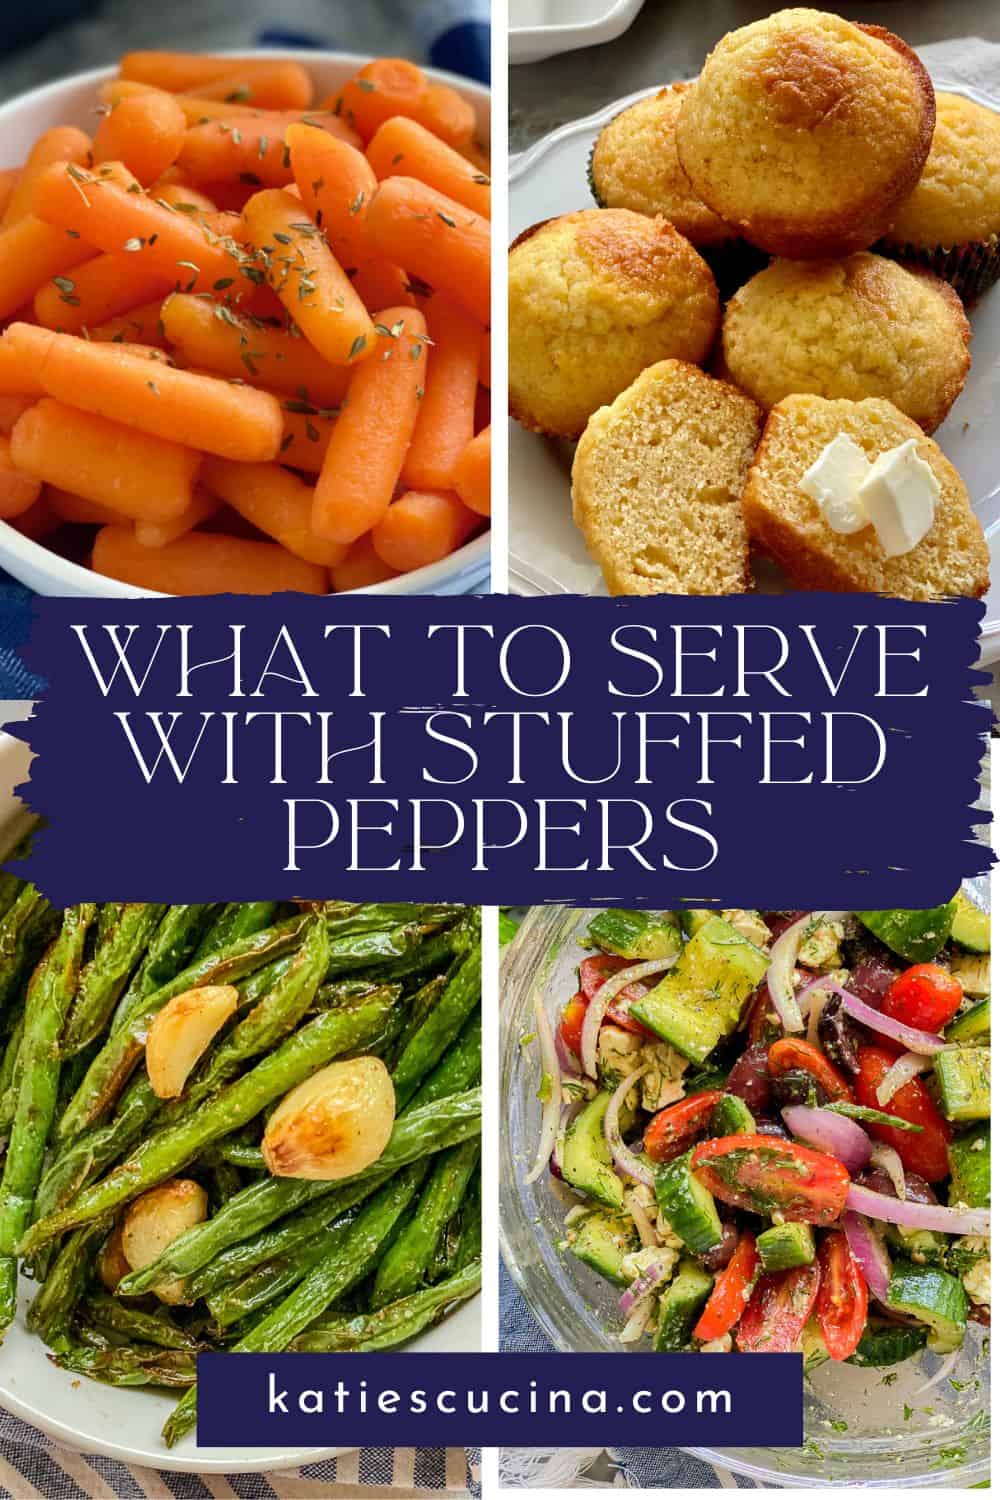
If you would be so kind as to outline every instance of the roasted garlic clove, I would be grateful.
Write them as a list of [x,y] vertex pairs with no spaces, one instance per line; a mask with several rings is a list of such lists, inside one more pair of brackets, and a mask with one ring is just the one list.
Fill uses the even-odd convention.
[[267,1124],[262,1144],[265,1162],[271,1175],[318,1180],[338,1180],[362,1171],[382,1155],[392,1130],[395,1116],[395,1096],[391,1078],[382,1060],[367,1056],[332,1063],[293,1089],[279,1104]]
[[[178,1178],[169,1180],[145,1192],[130,1205],[121,1228],[121,1246],[130,1270],[140,1270],[156,1261],[167,1246],[189,1229],[207,1218],[207,1195],[201,1186],[192,1180]],[[183,1280],[174,1279],[155,1284],[152,1291],[163,1301],[173,1304],[182,1300],[184,1288]]]
[[119,1282],[127,1275],[132,1268],[125,1255],[122,1243],[122,1227],[119,1223],[104,1242],[97,1256],[97,1269],[101,1282],[110,1293],[115,1293]]
[[155,1017],[149,1031],[146,1044],[146,1063],[149,1079],[155,1094],[164,1099],[179,1098],[190,1073],[219,1030],[234,1012],[238,1003],[238,991],[233,985],[195,987],[172,998]]

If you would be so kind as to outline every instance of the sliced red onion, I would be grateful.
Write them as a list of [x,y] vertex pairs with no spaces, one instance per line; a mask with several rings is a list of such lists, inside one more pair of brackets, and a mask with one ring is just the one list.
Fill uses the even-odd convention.
[[886,1300],[891,1272],[891,1262],[882,1239],[872,1227],[868,1220],[855,1212],[849,1211],[844,1213],[842,1221],[850,1250],[872,1294],[882,1302]]
[[616,1168],[624,1175],[651,1188],[654,1181],[652,1173],[623,1141],[618,1121],[619,1111],[626,1096],[646,1070],[644,1066],[633,1071],[617,1088],[609,1101],[604,1118],[604,1134]]
[[582,1072],[579,1060],[566,1044],[562,1035],[561,1028],[557,1027],[554,1036],[556,1053],[560,1070],[563,1075],[569,1075],[578,1078]]
[[597,1077],[597,1047],[599,1032],[609,1005],[618,993],[631,983],[668,969],[676,962],[677,954],[672,957],[646,961],[629,966],[614,973],[597,990],[588,1004],[581,1037],[581,1059],[584,1071],[590,1077]]
[[802,937],[807,928],[816,921],[825,922],[840,921],[849,914],[845,911],[808,912],[791,924],[773,944],[766,978],[770,997],[786,1032],[801,1032],[804,1024],[794,990],[794,971]]
[[655,1260],[642,1270],[619,1299],[620,1310],[626,1315],[630,1314],[638,1301],[648,1296],[666,1277],[673,1263],[672,1258],[666,1265],[660,1260]]
[[893,1198],[853,1183],[848,1190],[846,1203],[847,1208],[865,1216],[884,1222],[895,1223],[908,1228],[935,1230],[958,1235],[990,1235],[990,1211],[985,1209],[959,1209],[936,1204],[917,1203]]
[[907,1025],[870,1006],[837,983],[830,980],[828,988],[842,999],[845,1009],[852,1017],[872,1030],[889,1037],[912,1052],[927,1055],[932,1055],[944,1049],[948,1045],[941,1036]]
[[625,1204],[638,1232],[642,1248],[656,1246],[659,1242],[655,1227],[643,1204],[639,1202],[634,1190],[626,1190],[625,1197]]
[[876,1088],[876,1097],[879,1105],[885,1108],[900,1089],[928,1066],[928,1058],[924,1055],[908,1051],[900,1055],[888,1070]]
[[548,1075],[551,1081],[548,1095],[543,1104],[540,1137],[535,1161],[524,1182],[529,1185],[538,1179],[546,1169],[554,1151],[559,1133],[561,1116],[561,1077],[553,1032],[540,991],[535,993],[534,1012],[541,1056],[542,1076]]
[[654,1301],[653,1295],[649,1294],[638,1302],[632,1311],[619,1336],[620,1342],[625,1343],[635,1342],[643,1336],[647,1322],[653,1309]]
[[838,1158],[852,1176],[869,1162],[873,1144],[866,1132],[852,1119],[822,1109],[801,1105],[791,1105],[781,1110],[782,1118],[792,1133],[816,1149],[824,1151]]
[[886,1172],[890,1179],[897,1198],[904,1201],[907,1196],[904,1167],[898,1151],[886,1143],[878,1142],[873,1145],[870,1163]]

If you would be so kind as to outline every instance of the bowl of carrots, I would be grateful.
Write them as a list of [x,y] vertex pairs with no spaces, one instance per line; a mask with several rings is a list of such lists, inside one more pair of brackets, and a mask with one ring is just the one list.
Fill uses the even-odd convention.
[[139,51],[118,65],[59,81],[0,106],[6,166],[0,177],[0,566],[42,594],[116,595],[298,592],[462,593],[485,580],[489,568],[490,410],[489,94],[486,88],[397,59],[271,51],[246,57]]

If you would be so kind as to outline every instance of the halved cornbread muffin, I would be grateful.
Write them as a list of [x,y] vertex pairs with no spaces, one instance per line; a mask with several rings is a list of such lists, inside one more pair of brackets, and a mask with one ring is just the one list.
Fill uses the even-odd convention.
[[[856,402],[844,399],[829,400],[813,395],[792,395],[773,406],[743,492],[743,510],[751,539],[780,563],[798,587],[836,591],[870,591],[912,599],[928,599],[951,595],[980,596],[989,585],[989,555],[982,529],[972,511],[964,483],[936,443],[922,432],[919,426],[886,400],[871,398]],[[916,439],[916,452],[930,467],[940,487],[933,524],[922,540],[905,555],[886,556],[871,525],[849,535],[833,531],[817,503],[801,486],[804,475],[839,433],[851,438],[871,460],[910,439]]]
[[749,552],[740,496],[758,438],[761,414],[755,403],[732,386],[683,361],[668,359],[647,368],[612,404],[594,412],[578,445],[572,472],[573,514],[612,594],[679,594],[720,595],[746,591],[749,583]]

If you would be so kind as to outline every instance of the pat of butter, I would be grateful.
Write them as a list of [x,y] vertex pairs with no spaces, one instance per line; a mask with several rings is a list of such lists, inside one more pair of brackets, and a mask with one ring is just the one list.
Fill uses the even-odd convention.
[[868,476],[860,486],[857,498],[863,504],[883,550],[890,557],[909,553],[933,526],[936,503],[940,495],[940,485],[928,463],[917,454],[917,439],[912,438],[878,457],[871,466]]
[[869,475],[871,467],[863,450],[846,434],[838,433],[803,476],[800,487],[816,501],[827,523],[836,533],[849,534],[859,531],[869,523],[869,514],[859,499],[858,492]]

